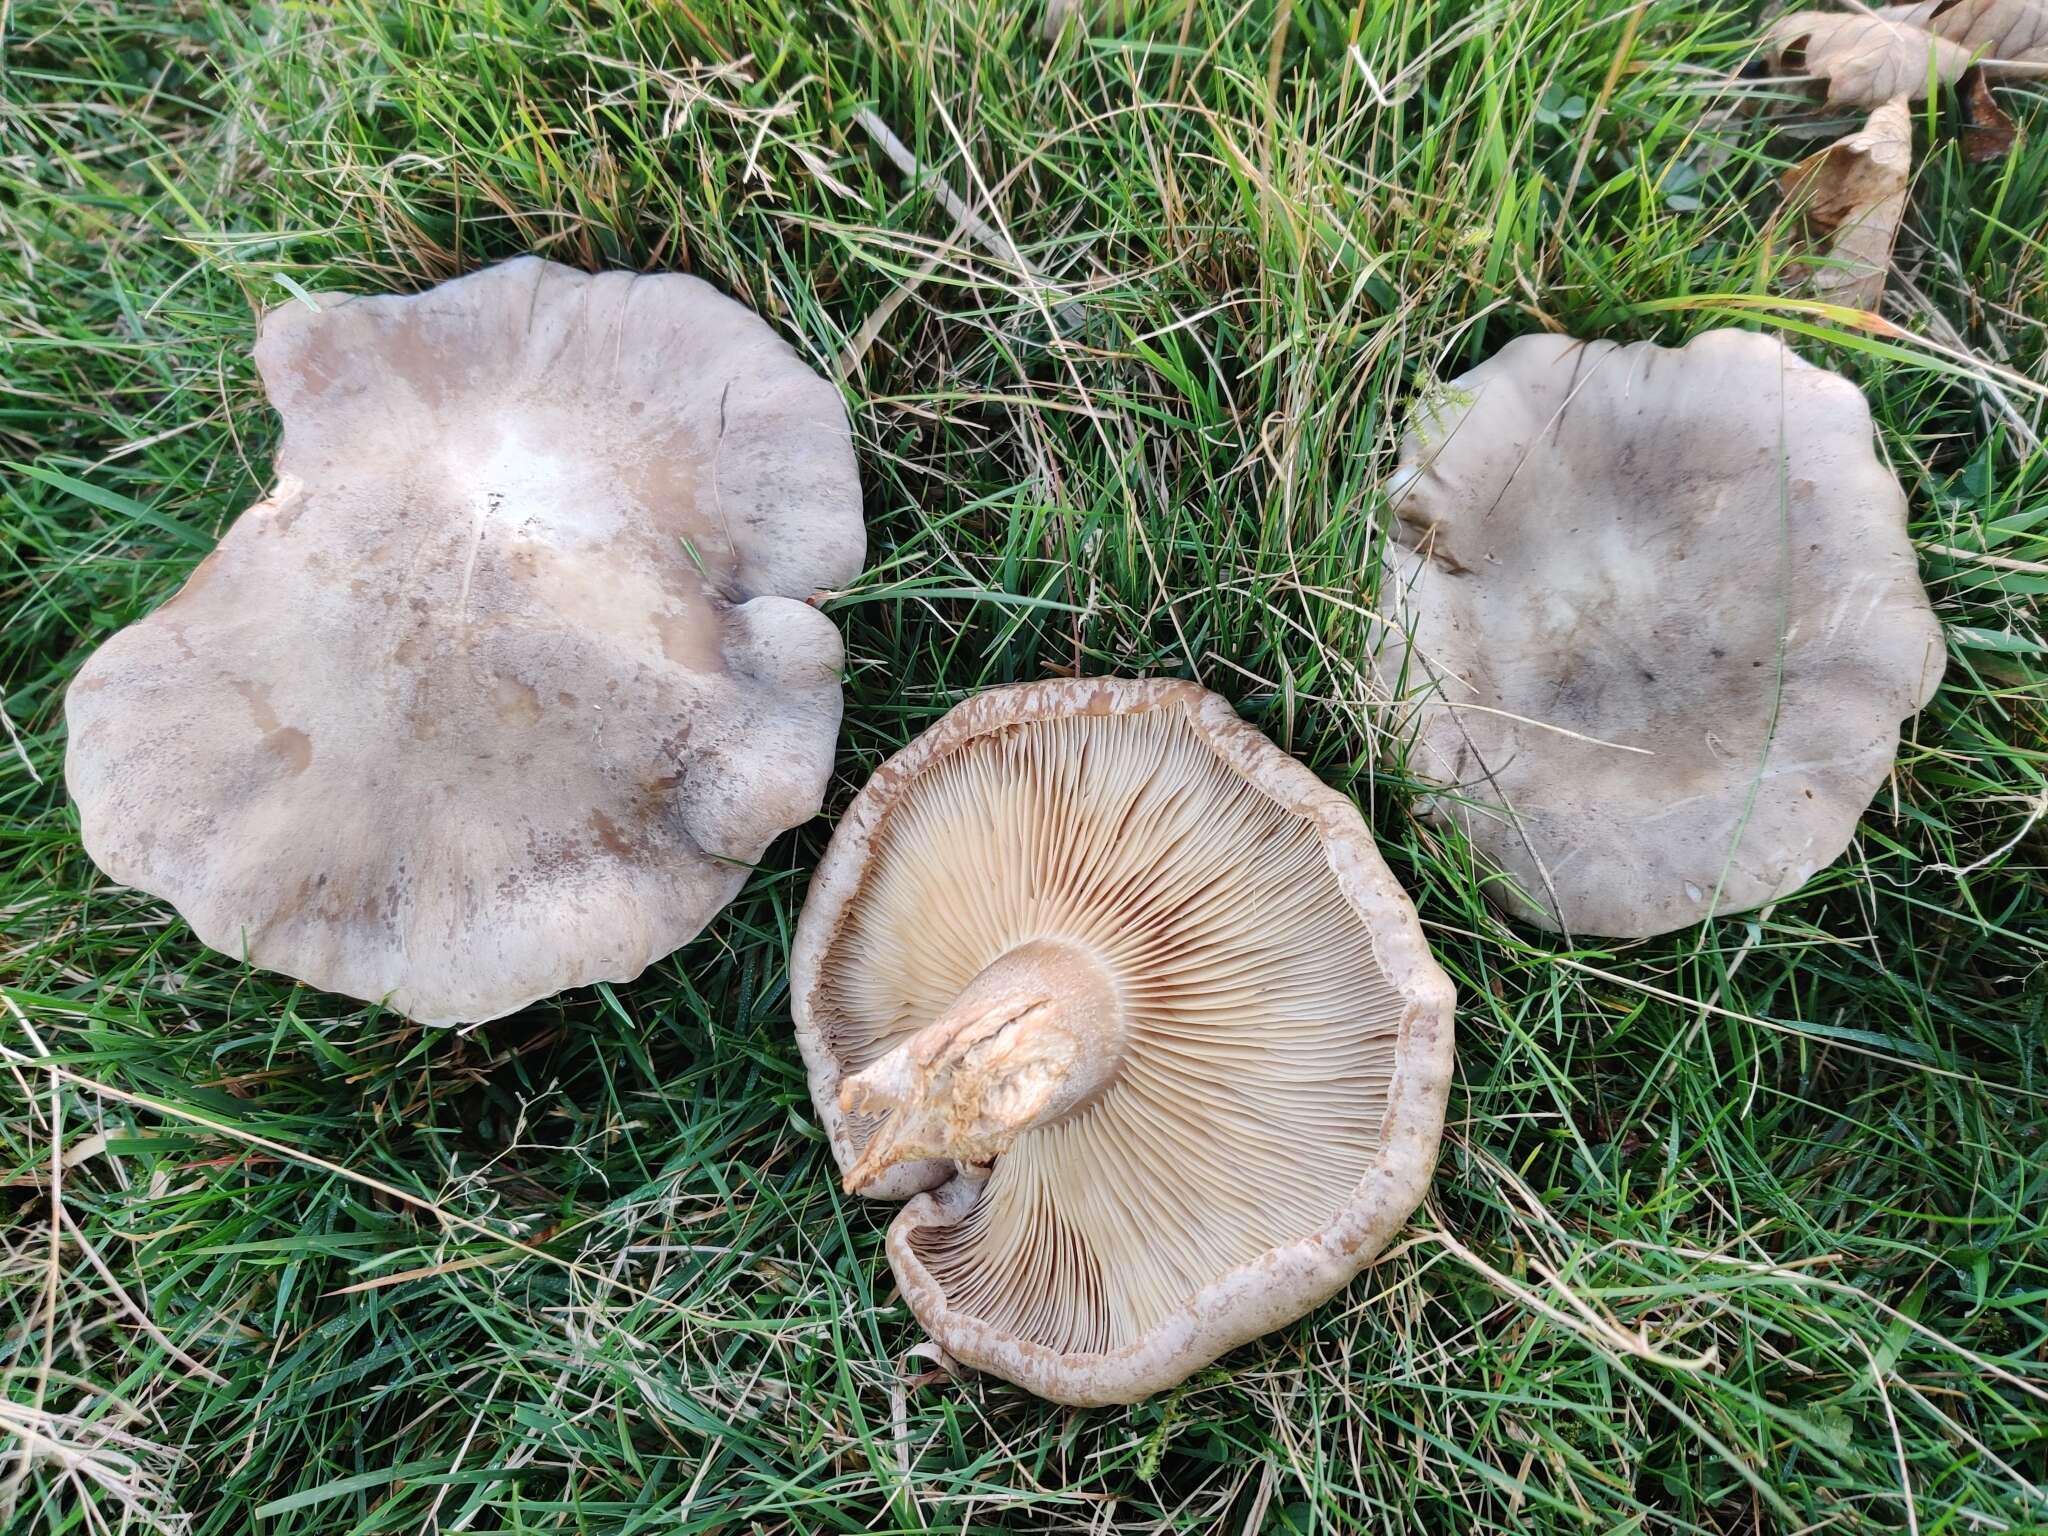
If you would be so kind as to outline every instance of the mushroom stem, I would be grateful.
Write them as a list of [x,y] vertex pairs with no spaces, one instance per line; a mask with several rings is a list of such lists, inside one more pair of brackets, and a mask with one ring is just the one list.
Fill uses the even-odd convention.
[[1058,1121],[1093,1102],[1113,1081],[1124,1058],[1128,1030],[1116,985],[1104,964],[1085,946],[1058,940],[1036,940],[1013,947],[975,976],[940,1018],[840,1085],[839,1106],[849,1115],[886,1115],[843,1180],[849,1193],[865,1187],[897,1163],[940,1156],[968,1166],[986,1165],[1028,1130]]

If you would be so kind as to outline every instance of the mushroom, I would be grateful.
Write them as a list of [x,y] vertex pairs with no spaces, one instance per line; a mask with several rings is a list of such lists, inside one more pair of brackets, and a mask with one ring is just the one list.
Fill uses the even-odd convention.
[[1393,639],[1377,653],[1382,681],[1402,706],[1397,728],[1411,771],[1430,786],[1425,814],[1462,832],[1494,872],[1488,891],[1512,916],[1570,933],[1639,938],[1778,900],[1840,855],[1895,758],[1901,722],[1929,700],[1943,672],[1943,639],[1917,574],[1900,483],[1874,453],[1869,408],[1852,383],[1799,359],[1774,337],[1719,329],[1675,350],[1544,335],[1517,339],[1415,412],[1390,494],[1398,522],[1379,601]]
[[1386,868],[1357,809],[1236,716],[1226,701],[1187,682],[1088,679],[1012,685],[967,700],[878,770],[841,821],[811,887],[792,948],[792,1009],[815,1103],[850,1191],[909,1200],[889,1229],[889,1261],[916,1317],[951,1355],[1062,1403],[1129,1402],[1175,1383],[1230,1348],[1298,1317],[1340,1289],[1384,1244],[1422,1198],[1439,1141],[1452,1053],[1452,986],[1428,953],[1414,909]]
[[284,426],[273,492],[242,515],[171,600],[101,645],[69,689],[67,776],[89,854],[112,879],[170,900],[208,946],[432,1024],[485,1020],[594,979],[626,980],[691,938],[736,893],[770,839],[819,809],[839,723],[842,649],[834,624],[804,600],[858,574],[865,541],[849,427],[840,397],[754,314],[691,276],[583,273],[527,257],[406,297],[316,297],[266,314],[254,356]]

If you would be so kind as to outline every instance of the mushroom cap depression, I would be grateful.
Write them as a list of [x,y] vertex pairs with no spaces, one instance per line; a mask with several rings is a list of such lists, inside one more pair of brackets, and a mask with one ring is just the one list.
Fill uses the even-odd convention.
[[1784,897],[1841,854],[1896,756],[1900,723],[1930,699],[1944,670],[1943,640],[1918,576],[1900,483],[1875,454],[1868,405],[1849,381],[1803,362],[1773,337],[1720,329],[1675,350],[1541,335],[1517,339],[1416,412],[1390,498],[1398,521],[1379,600],[1393,637],[1377,655],[1383,683],[1407,706],[1399,726],[1413,774],[1436,787],[1424,811],[1458,828],[1497,871],[1489,892],[1513,916],[1572,933],[1638,938]]
[[792,950],[792,1007],[816,1105],[851,1189],[912,1199],[890,1227],[889,1260],[916,1317],[952,1355],[1063,1403],[1127,1402],[1171,1385],[1232,1347],[1300,1316],[1350,1281],[1423,1197],[1440,1136],[1452,1054],[1452,986],[1428,953],[1414,909],[1385,866],[1356,807],[1238,718],[1226,700],[1183,681],[1074,680],[1000,687],[961,704],[877,772],[844,816],[811,886]]
[[406,297],[320,298],[266,314],[255,359],[283,425],[275,491],[243,514],[172,599],[101,646],[69,689],[67,777],[90,856],[113,879],[170,900],[210,947],[433,1024],[485,1020],[583,982],[628,979],[693,936],[738,890],[769,840],[819,809],[840,721],[841,644],[833,624],[803,599],[855,577],[865,553],[858,483],[843,402],[760,318],[691,276],[583,273],[527,257]]

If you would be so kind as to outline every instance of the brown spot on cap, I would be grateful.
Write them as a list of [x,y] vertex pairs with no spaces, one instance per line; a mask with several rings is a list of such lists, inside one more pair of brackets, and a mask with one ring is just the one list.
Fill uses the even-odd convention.
[[539,693],[534,687],[513,677],[501,676],[495,680],[495,705],[498,719],[505,724],[519,726],[530,726],[539,722],[544,712]]
[[588,823],[602,849],[618,858],[627,859],[636,857],[641,850],[628,839],[615,822],[601,811],[595,809],[589,814]]
[[282,727],[265,734],[264,748],[283,763],[288,774],[295,776],[304,772],[312,760],[311,738],[304,732],[293,727]]

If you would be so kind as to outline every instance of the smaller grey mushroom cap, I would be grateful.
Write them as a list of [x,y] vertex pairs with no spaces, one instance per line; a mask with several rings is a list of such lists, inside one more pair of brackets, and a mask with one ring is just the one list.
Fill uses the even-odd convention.
[[889,1260],[915,1316],[951,1355],[1063,1403],[1124,1403],[1170,1386],[1232,1347],[1297,1318],[1345,1286],[1399,1228],[1425,1193],[1438,1145],[1451,1065],[1453,992],[1355,806],[1237,717],[1226,700],[1183,681],[1082,679],[999,688],[965,701],[878,770],[842,819],[807,897],[792,951],[792,1008],[814,1098],[849,1190],[910,1199],[890,1227]]
[[255,361],[284,425],[274,491],[239,518],[175,596],[89,657],[67,695],[67,776],[89,854],[112,879],[170,900],[212,948],[436,1025],[490,1019],[570,986],[629,978],[692,937],[735,894],[771,839],[819,809],[839,723],[842,649],[834,624],[804,600],[856,576],[865,553],[858,481],[843,402],[760,318],[692,276],[585,273],[526,257],[408,296],[293,301],[264,316]]
[[1417,408],[1389,494],[1398,522],[1379,593],[1389,632],[1375,659],[1383,685],[1404,705],[1396,728],[1411,772],[1434,788],[1422,810],[1461,831],[1498,875],[1487,888],[1499,906],[1537,925],[1583,935],[1643,937],[1783,898],[1840,855],[1896,757],[1900,723],[1930,699],[1944,670],[1943,639],[1918,576],[1900,483],[1875,454],[1868,405],[1851,382],[1800,360],[1774,337],[1720,329],[1674,349],[1539,335],[1518,339]]

